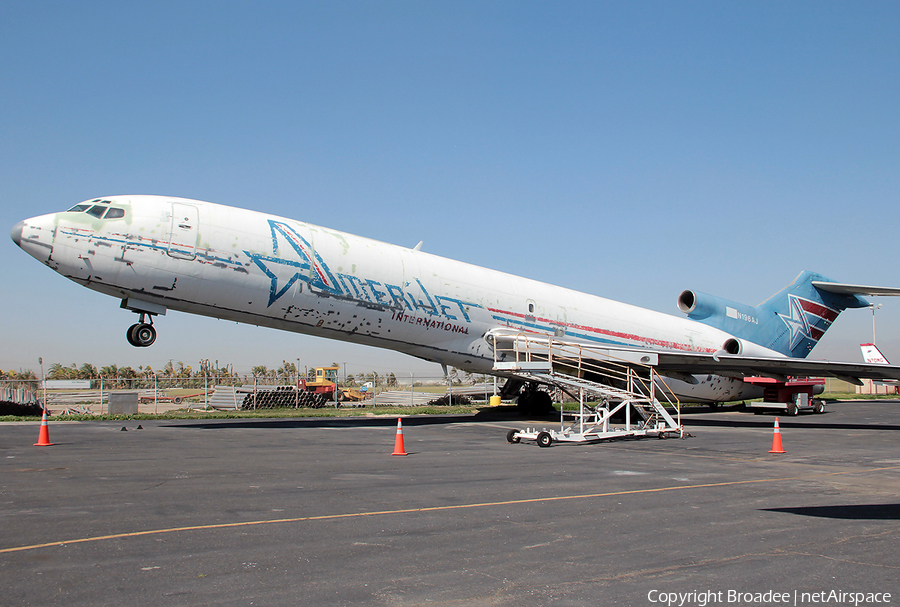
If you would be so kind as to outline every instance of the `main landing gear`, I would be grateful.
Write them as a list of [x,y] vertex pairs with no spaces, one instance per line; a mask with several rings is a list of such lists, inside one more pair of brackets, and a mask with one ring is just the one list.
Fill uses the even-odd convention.
[[517,408],[520,413],[524,415],[546,415],[554,411],[552,399],[550,394],[538,388],[538,384],[533,382],[528,382],[522,389],[517,399]]
[[[140,311],[140,321],[128,328],[126,336],[128,341],[132,346],[139,347],[147,347],[153,344],[158,334],[152,324],[152,315]],[[145,316],[149,316],[150,323],[145,322]]]

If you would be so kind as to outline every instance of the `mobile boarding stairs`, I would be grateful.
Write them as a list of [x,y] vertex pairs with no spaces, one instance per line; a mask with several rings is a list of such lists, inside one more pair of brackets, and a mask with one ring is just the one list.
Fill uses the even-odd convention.
[[[671,436],[685,437],[680,415],[680,403],[654,368],[655,354],[614,350],[561,340],[543,335],[497,331],[488,335],[494,346],[494,371],[525,381],[554,386],[578,401],[578,411],[566,411],[561,405],[559,430],[530,428],[523,430],[510,430],[506,439],[512,443],[533,439],[540,447],[548,447],[554,442],[594,442],[618,438],[656,436],[660,438]],[[616,423],[611,419],[618,413]]]

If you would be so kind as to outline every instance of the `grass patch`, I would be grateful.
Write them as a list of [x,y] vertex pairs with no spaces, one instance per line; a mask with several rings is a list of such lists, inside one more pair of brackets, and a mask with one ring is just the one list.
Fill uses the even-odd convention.
[[826,392],[815,397],[825,400],[847,401],[850,400],[900,400],[900,395],[894,394],[867,394]]

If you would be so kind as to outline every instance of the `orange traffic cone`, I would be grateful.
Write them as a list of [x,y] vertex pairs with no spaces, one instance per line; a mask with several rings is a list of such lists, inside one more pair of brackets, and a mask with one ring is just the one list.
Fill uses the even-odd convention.
[[397,428],[394,451],[392,455],[400,456],[404,456],[409,455],[405,452],[403,435],[402,428],[402,422],[400,418],[398,418]]
[[55,443],[51,443],[49,439],[49,431],[48,427],[47,412],[44,408],[39,434],[39,439],[38,443],[35,443],[34,446],[51,446]]
[[773,442],[772,449],[769,453],[781,454],[786,452],[783,448],[778,418],[776,416],[774,424]]

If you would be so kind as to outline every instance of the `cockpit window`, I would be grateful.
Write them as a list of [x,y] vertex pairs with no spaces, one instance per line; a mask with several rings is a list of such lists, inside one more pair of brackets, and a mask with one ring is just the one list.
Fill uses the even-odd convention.
[[100,204],[83,203],[74,206],[66,212],[86,212],[91,215],[98,218],[113,219],[121,218],[125,216],[125,209],[114,207],[100,206],[110,204],[110,201],[102,201],[101,199]]

